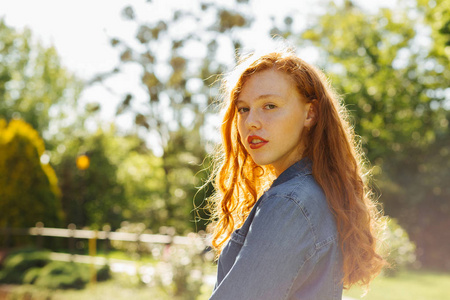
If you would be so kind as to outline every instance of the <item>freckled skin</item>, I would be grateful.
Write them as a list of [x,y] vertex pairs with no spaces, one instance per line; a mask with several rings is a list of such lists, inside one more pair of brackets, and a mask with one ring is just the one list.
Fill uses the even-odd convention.
[[[277,176],[294,163],[301,159],[305,141],[302,137],[307,127],[311,126],[312,118],[309,114],[311,104],[306,102],[297,90],[292,79],[283,72],[270,69],[252,75],[244,84],[236,103],[238,114],[238,130],[243,144],[257,165],[273,165]],[[263,144],[258,144],[259,140],[252,140],[251,136],[258,136],[268,142]]]

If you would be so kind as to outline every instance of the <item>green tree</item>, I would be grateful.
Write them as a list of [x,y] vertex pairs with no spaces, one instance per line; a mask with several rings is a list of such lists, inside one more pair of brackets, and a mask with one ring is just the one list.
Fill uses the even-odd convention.
[[61,65],[60,59],[53,47],[45,47],[38,43],[33,42],[33,37],[29,29],[19,32],[7,26],[4,21],[0,19],[0,116],[8,121],[14,118],[21,118],[30,124],[42,135],[48,129],[51,115],[53,121],[66,119],[73,109],[83,84]]
[[444,90],[448,88],[449,62],[442,54],[446,51],[431,50],[419,42],[428,36],[421,36],[420,26],[427,26],[422,22],[423,16],[417,8],[405,9],[382,9],[376,13],[364,12],[350,1],[346,1],[342,6],[331,5],[328,12],[318,19],[317,24],[302,34],[302,44],[312,43],[320,50],[322,60],[321,64],[331,76],[333,84],[342,95],[351,114],[355,130],[360,136],[363,149],[374,166],[374,172],[386,213],[398,218],[401,224],[407,228],[418,247],[421,261],[429,265],[445,267],[441,260],[450,249],[440,243],[450,238],[443,228],[449,225],[450,208],[447,203],[450,196],[448,171],[449,163],[449,112],[445,107],[447,100]]
[[[174,212],[174,217],[170,217],[167,210],[167,201],[165,197],[165,174],[162,157],[155,156],[136,133],[125,136],[121,136],[111,133],[105,140],[105,153],[113,165],[117,165],[117,184],[123,187],[125,202],[122,212],[122,216],[125,220],[142,223],[154,232],[158,232],[160,227],[165,226],[169,224],[177,228],[179,235],[198,229],[204,229],[206,223],[202,221],[196,223],[192,222],[199,217],[193,209],[194,206],[200,206],[205,197],[206,190],[198,192],[194,187],[202,185],[201,179],[205,177],[205,173],[196,174],[191,162],[195,161],[197,166],[197,158],[191,153],[179,148],[170,163],[176,164],[169,173],[169,181],[176,183],[171,186],[171,193],[177,202],[182,204]],[[200,211],[199,215],[205,219],[205,214]],[[172,141],[175,146],[176,141]]]
[[0,227],[32,227],[38,222],[43,222],[47,226],[60,226],[63,218],[60,200],[60,191],[57,184],[57,179],[54,170],[48,163],[48,158],[45,153],[44,143],[38,132],[25,122],[21,120],[13,120],[7,123],[4,119],[0,119],[0,212]]
[[165,200],[162,196],[164,189],[164,172],[160,157],[155,157],[151,151],[144,145],[142,140],[135,135],[112,138],[108,140],[107,154],[113,163],[118,166],[117,173],[117,179],[119,184],[123,186],[124,190],[124,196],[126,203],[121,214],[125,220],[136,223],[143,223],[145,227],[157,233],[159,228],[167,223],[167,214],[165,210]]
[[[436,73],[433,83],[434,87],[428,91],[435,98],[446,99],[438,106],[436,102],[433,103],[437,110],[445,111],[446,119],[440,120],[442,127],[447,127],[446,131],[440,130],[436,137],[436,142],[429,148],[427,158],[420,167],[422,175],[420,179],[425,181],[430,188],[426,190],[428,201],[424,201],[415,211],[414,217],[421,221],[414,224],[415,230],[414,235],[417,240],[421,240],[421,245],[428,251],[421,257],[425,264],[443,268],[450,269],[450,262],[447,258],[443,263],[442,256],[450,251],[448,243],[442,242],[450,239],[450,233],[442,228],[450,228],[450,205],[448,201],[450,197],[449,175],[450,163],[449,153],[450,137],[448,126],[450,118],[450,100],[448,96],[449,91],[450,71],[448,67],[450,63],[450,1],[442,0],[430,1],[418,0],[419,7],[424,15],[425,23],[430,30],[431,41],[432,45],[427,57],[433,63],[433,68]],[[430,210],[430,205],[436,209]],[[422,212],[427,212],[423,218]]]
[[426,23],[429,25],[431,30],[432,30],[431,35],[433,39],[433,47],[432,54],[436,56],[442,56],[448,59],[450,56],[450,36],[450,2],[446,0],[417,0],[418,6],[422,11],[424,15]]
[[[162,158],[154,155],[147,147],[141,138],[134,134],[120,136],[112,125],[109,130],[100,130],[95,133],[90,133],[82,131],[75,131],[71,139],[59,145],[51,154],[55,169],[60,179],[60,186],[63,194],[62,200],[68,223],[75,223],[78,227],[89,226],[100,228],[108,223],[114,229],[118,228],[121,222],[125,220],[136,223],[142,223],[154,232],[158,232],[159,228],[171,223],[181,233],[195,229],[195,224],[188,222],[194,220],[195,215],[192,209],[192,200],[196,191],[193,187],[200,184],[198,179],[190,168],[177,166],[176,171],[170,173],[170,180],[178,183],[172,192],[179,202],[184,202],[184,206],[175,211],[176,217],[170,221],[166,208],[167,202],[163,197],[165,189],[164,172]],[[182,161],[188,166],[191,160],[196,158],[189,153],[178,150],[179,156],[176,161],[180,165]],[[80,170],[77,166],[77,158],[85,154],[89,159],[89,165]],[[198,228],[204,228],[205,224],[199,223]],[[198,202],[203,198],[199,195]]]
[[[62,205],[67,217],[67,223],[73,223],[80,227],[89,226],[101,229],[105,225],[109,224],[114,229],[119,227],[124,218],[122,213],[126,203],[123,186],[117,181],[117,170],[120,162],[113,163],[108,153],[108,140],[114,137],[100,130],[91,133],[81,130],[75,132],[70,139],[60,144],[52,154],[52,160],[55,165],[55,170],[58,176],[62,193]],[[89,161],[85,166],[77,165],[77,161],[82,155]]]

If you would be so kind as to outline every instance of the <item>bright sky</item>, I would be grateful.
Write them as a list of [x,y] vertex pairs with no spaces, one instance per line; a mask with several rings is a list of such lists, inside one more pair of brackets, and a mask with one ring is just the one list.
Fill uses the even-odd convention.
[[42,0],[38,1],[28,0],[0,1],[0,17],[4,17],[6,24],[20,30],[26,26],[32,30],[33,34],[47,45],[55,45],[64,62],[70,69],[75,71],[82,77],[90,76],[96,72],[109,69],[117,60],[117,54],[109,45],[107,35],[129,29],[126,22],[121,22],[120,15],[121,10],[129,1],[119,0],[110,1],[106,0],[91,1],[87,0],[70,1],[50,0]]

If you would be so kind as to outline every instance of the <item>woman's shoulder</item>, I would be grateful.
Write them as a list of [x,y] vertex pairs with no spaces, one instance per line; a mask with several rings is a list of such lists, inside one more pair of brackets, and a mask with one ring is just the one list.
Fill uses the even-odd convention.
[[[338,236],[335,219],[330,209],[325,195],[322,189],[311,174],[300,174],[270,189],[266,192],[265,196],[260,205],[260,209],[275,210],[285,207],[285,211],[290,214],[296,214],[300,220],[311,232],[314,236],[316,241],[316,246],[322,244],[326,241],[331,242],[337,240]],[[289,216],[285,216],[284,220],[288,220]],[[283,222],[283,220],[279,220],[276,222]]]
[[267,198],[278,198],[292,201],[301,207],[307,206],[312,209],[315,207],[322,209],[328,206],[325,194],[323,190],[311,174],[299,174],[294,176],[288,180],[269,189],[266,193]]

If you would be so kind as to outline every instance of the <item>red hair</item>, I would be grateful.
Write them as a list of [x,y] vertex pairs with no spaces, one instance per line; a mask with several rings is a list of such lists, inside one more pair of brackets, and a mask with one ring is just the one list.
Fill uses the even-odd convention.
[[241,142],[237,128],[237,112],[234,103],[247,79],[255,73],[270,69],[274,69],[285,73],[293,79],[300,94],[315,107],[315,123],[306,134],[306,148],[302,156],[311,158],[313,176],[324,191],[330,208],[335,217],[339,234],[339,241],[343,257],[343,283],[346,288],[355,283],[368,284],[381,270],[386,263],[376,250],[376,235],[381,226],[380,215],[365,182],[367,174],[362,172],[363,156],[355,140],[353,129],[347,121],[347,112],[334,92],[323,73],[297,57],[293,51],[286,50],[267,54],[256,58],[251,56],[240,63],[231,76],[224,80],[223,86],[225,99],[224,104],[225,110],[224,119],[221,127],[222,137],[222,145],[216,160],[216,167],[212,175],[217,193],[212,198],[214,207],[213,216],[216,220],[212,244],[219,253],[233,231],[242,225],[257,200],[274,179],[273,169],[269,166],[257,166]]

